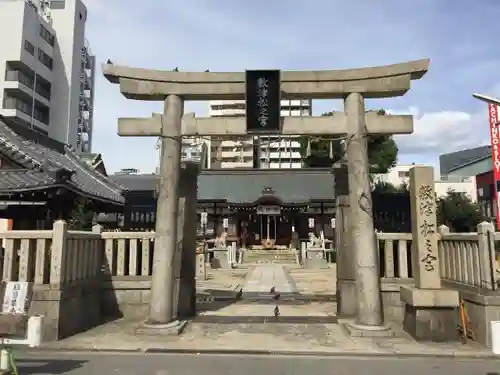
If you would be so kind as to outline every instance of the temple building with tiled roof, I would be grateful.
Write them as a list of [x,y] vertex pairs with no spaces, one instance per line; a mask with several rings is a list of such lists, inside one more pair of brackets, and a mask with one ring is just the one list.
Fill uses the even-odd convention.
[[[83,198],[93,206],[97,212],[119,211],[125,202],[123,193],[125,189],[120,185],[101,173],[90,163],[81,158],[67,146],[55,147],[32,137],[27,133],[20,135],[0,119],[0,217],[19,221],[34,220],[47,222],[67,217],[78,198]],[[23,227],[32,226],[32,223],[23,225]]]

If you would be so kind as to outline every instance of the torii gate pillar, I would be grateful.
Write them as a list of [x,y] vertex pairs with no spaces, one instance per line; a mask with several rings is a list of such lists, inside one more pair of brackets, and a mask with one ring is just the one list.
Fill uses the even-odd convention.
[[167,325],[175,330],[176,326],[181,329],[179,321],[174,319],[177,314],[177,306],[175,306],[176,295],[179,291],[180,275],[180,264],[181,260],[177,250],[178,246],[177,241],[178,214],[179,206],[178,202],[181,161],[181,130],[184,102],[178,95],[168,95],[164,102],[164,114],[162,124],[160,169],[160,176],[157,203],[157,209],[151,290],[150,312],[146,325],[153,325],[156,329],[160,325]]
[[376,244],[376,236],[373,219],[371,191],[370,187],[367,139],[364,98],[360,93],[349,93],[344,102],[344,109],[346,114],[348,135],[346,139],[346,154],[348,174],[349,196],[349,202],[350,242],[351,246],[349,250],[354,252],[357,305],[357,318],[355,324],[349,325],[353,334],[355,329],[359,328],[385,331],[380,289],[380,280],[378,260],[378,250]]

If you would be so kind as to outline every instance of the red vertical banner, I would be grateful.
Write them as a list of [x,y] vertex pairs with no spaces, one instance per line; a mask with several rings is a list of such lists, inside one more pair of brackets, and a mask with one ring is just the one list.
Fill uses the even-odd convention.
[[498,105],[489,103],[488,105],[489,119],[490,133],[491,143],[492,157],[493,177],[493,181],[494,199],[496,203],[496,227],[500,232],[500,205],[499,198],[500,194],[498,190],[498,187],[500,179],[500,137],[499,126]]

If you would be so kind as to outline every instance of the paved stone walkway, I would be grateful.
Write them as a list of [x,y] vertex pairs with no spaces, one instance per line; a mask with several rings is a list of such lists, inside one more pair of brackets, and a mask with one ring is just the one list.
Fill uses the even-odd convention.
[[[319,270],[289,269],[279,264],[266,264],[250,268],[245,279],[243,270],[237,272],[216,270],[212,280],[202,281],[198,286],[205,290],[213,289],[217,293],[243,288],[249,296],[238,301],[223,300],[210,304],[199,304],[199,316],[189,323],[181,336],[145,336],[136,334],[136,327],[142,324],[142,320],[117,320],[57,342],[44,343],[45,349],[72,350],[176,351],[199,352],[209,351],[252,353],[271,353],[339,355],[417,355],[484,358],[492,356],[491,350],[473,343],[465,345],[458,343],[418,343],[402,332],[395,337],[374,339],[348,337],[340,324],[330,323],[336,312],[335,301],[316,301],[303,299],[319,290],[321,294],[331,295],[335,293],[334,270]],[[279,321],[273,319],[275,305],[279,305],[280,314]],[[312,318],[305,322],[293,322],[296,317]],[[277,301],[271,297],[277,292],[283,296]],[[262,320],[262,316],[271,318]],[[231,321],[235,317],[242,318]],[[396,332],[399,327],[393,327]]]
[[408,337],[370,339],[366,338],[351,338],[344,333],[339,324],[204,324],[190,323],[181,336],[144,336],[135,334],[135,329],[143,321],[129,321],[122,319],[95,328],[60,341],[44,344],[45,349],[58,350],[94,350],[129,351],[175,351],[200,352],[208,351],[249,353],[264,352],[279,354],[284,353],[300,355],[316,354],[331,355],[369,355],[376,356],[391,355],[417,355],[461,357],[485,357],[492,356],[491,350],[473,343],[465,345],[458,343],[418,343]]
[[263,264],[255,267],[249,274],[243,286],[243,293],[298,293],[293,279],[284,265],[276,264]]
[[[232,272],[214,271],[214,279],[200,283],[207,289],[213,289],[219,293],[224,290],[233,291],[239,283],[250,296],[239,301],[220,301],[213,304],[199,305],[199,318],[209,317],[200,321],[196,318],[189,323],[181,336],[145,336],[136,334],[136,327],[142,324],[142,320],[117,320],[57,342],[43,344],[46,349],[73,350],[176,351],[198,352],[211,351],[251,353],[263,352],[270,353],[341,355],[419,355],[482,358],[492,356],[491,350],[473,343],[465,345],[458,343],[418,343],[402,332],[395,337],[374,339],[349,337],[343,330],[340,324],[330,324],[330,317],[334,317],[336,309],[334,301],[309,301],[300,299],[318,290],[330,296],[336,289],[331,270],[319,270],[315,271],[295,269],[289,270],[285,266],[278,264],[264,264],[251,269],[243,281],[244,270],[238,273],[239,278]],[[274,308],[279,303],[280,318],[313,317],[310,323],[275,322],[272,318],[256,324],[249,318],[272,317]],[[219,323],[211,317],[225,319],[236,317],[247,318],[247,323]],[[273,286],[275,293],[290,294],[288,302],[285,294],[279,301],[265,296],[271,294]],[[252,298],[251,294],[257,294],[256,298]]]

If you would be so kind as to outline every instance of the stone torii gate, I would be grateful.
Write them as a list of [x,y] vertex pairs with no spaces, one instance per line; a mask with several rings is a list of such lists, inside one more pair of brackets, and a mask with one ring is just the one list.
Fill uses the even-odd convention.
[[[329,136],[346,136],[346,151],[349,192],[349,218],[348,232],[350,245],[349,252],[353,252],[357,300],[357,318],[351,329],[379,335],[387,329],[384,323],[382,308],[376,237],[374,230],[366,136],[372,134],[409,134],[413,132],[413,119],[411,115],[389,116],[365,112],[365,99],[403,96],[410,88],[412,80],[421,78],[428,71],[429,59],[391,65],[358,69],[315,71],[283,71],[280,75],[281,98],[286,99],[343,99],[345,112],[326,117],[283,117],[279,134],[286,135]],[[197,118],[193,115],[183,115],[184,102],[188,100],[245,100],[246,88],[246,73],[208,72],[187,72],[152,70],[105,64],[103,70],[105,77],[112,83],[119,84],[121,93],[128,99],[164,102],[164,113],[147,118],[120,118],[118,122],[119,136],[148,136],[161,137],[162,142],[160,186],[157,207],[156,230],[150,311],[147,325],[152,328],[179,331],[181,325],[177,320],[175,301],[178,290],[174,284],[174,256],[177,249],[177,222],[181,144],[181,138],[185,136],[247,136],[246,118]],[[182,253],[183,261],[195,263],[195,249]]]

